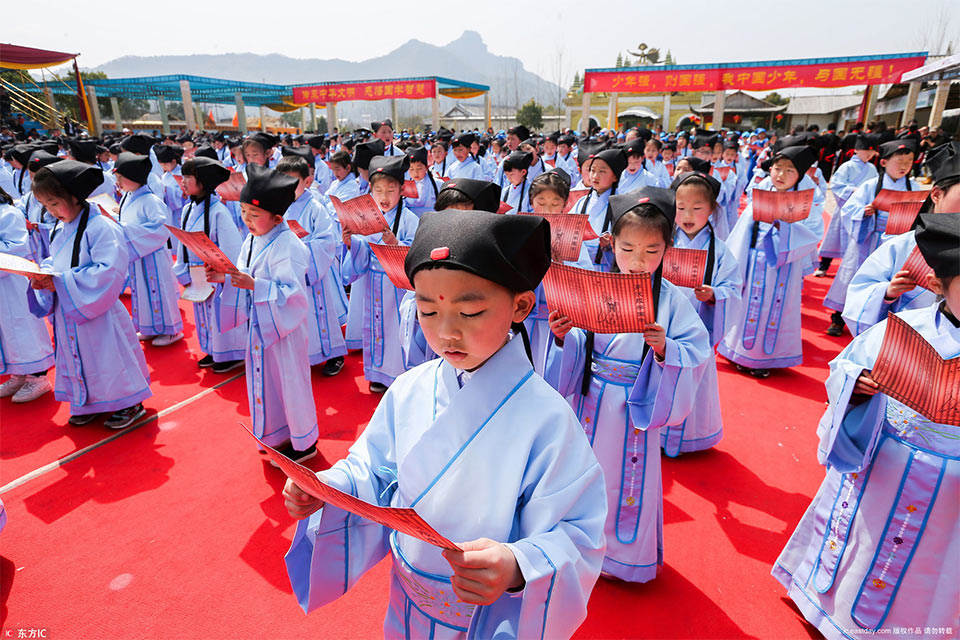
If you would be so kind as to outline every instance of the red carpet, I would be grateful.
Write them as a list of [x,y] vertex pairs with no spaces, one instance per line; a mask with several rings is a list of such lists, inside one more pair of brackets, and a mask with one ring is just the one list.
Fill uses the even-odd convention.
[[[282,561],[294,529],[278,495],[283,475],[266,464],[236,422],[248,416],[242,377],[2,494],[10,521],[0,536],[0,626],[5,630],[46,629],[47,638],[379,638],[386,598],[387,565],[383,562],[343,598],[307,618],[291,596]],[[720,358],[719,364],[726,437],[715,450],[663,461],[666,564],[662,575],[646,586],[600,581],[589,604],[589,617],[576,636],[582,638],[798,638],[817,637],[785,599],[781,588],[769,575],[770,568],[824,474],[815,457],[815,429],[825,402],[826,364],[849,338],[832,339],[822,333],[829,319],[819,304],[830,280],[809,278],[804,289],[805,365],[760,381],[741,374]],[[2,483],[8,482],[83,447],[113,435],[101,426],[65,427],[67,412],[49,396],[26,406],[0,401]],[[367,393],[359,357],[354,354],[337,378],[313,377],[322,435],[319,447],[328,461],[340,458],[367,422],[378,398]],[[190,330],[186,342],[167,349],[146,348],[156,395],[146,404],[156,413],[227,379],[195,368],[197,346]]]

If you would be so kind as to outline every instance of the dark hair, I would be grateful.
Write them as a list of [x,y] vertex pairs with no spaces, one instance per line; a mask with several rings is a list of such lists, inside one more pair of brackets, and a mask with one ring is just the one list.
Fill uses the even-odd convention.
[[466,204],[472,207],[475,206],[474,202],[465,194],[459,190],[450,188],[441,190],[438,195],[435,202],[435,210],[439,211],[446,209],[451,208],[455,205]]
[[310,174],[310,166],[304,158],[297,156],[283,156],[276,165],[275,170],[281,173],[294,173],[302,178],[307,178]]
[[181,174],[184,176],[193,176],[196,180],[197,186],[204,195],[207,195],[204,184],[199,179],[199,175],[197,171],[195,161],[192,159],[188,159],[183,164],[181,168]]
[[652,204],[644,203],[630,209],[617,220],[612,231],[612,236],[617,237],[626,226],[634,226],[646,230],[661,233],[667,247],[671,246],[673,235],[673,225],[661,211]]
[[680,189],[686,187],[692,187],[701,191],[703,196],[711,203],[711,211],[717,208],[716,196],[707,179],[700,174],[694,173],[692,176],[686,177],[682,184],[678,185],[675,191],[678,195]]
[[75,202],[79,204],[80,200],[68,190],[58,178],[46,166],[37,171],[33,178],[31,189],[35,194],[41,194],[48,195],[69,202]]
[[529,199],[532,201],[535,196],[545,191],[553,191],[565,201],[569,198],[570,185],[556,173],[552,171],[548,171],[539,175],[532,181],[529,192]]
[[13,205],[13,198],[0,186],[0,204]]
[[661,141],[657,138],[650,138],[645,142],[644,147],[645,145],[650,143],[654,143],[657,149],[660,150],[664,147]]
[[261,152],[266,153],[266,148],[257,140],[250,138],[246,138],[242,143],[241,147],[245,150],[249,146],[255,145],[260,148]]
[[353,163],[350,155],[347,151],[339,150],[332,155],[329,162],[340,166],[347,169],[356,175],[356,167]]

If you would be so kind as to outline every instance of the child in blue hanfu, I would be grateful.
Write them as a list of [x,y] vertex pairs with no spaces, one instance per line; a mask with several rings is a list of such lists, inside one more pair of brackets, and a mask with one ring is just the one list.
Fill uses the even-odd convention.
[[[678,248],[706,251],[707,264],[702,285],[695,288],[679,287],[693,306],[710,334],[710,343],[714,348],[725,335],[729,318],[735,314],[741,303],[742,277],[736,260],[723,242],[717,237],[710,220],[715,215],[724,213],[717,207],[717,200],[722,188],[721,183],[708,173],[688,172],[677,177],[671,187],[676,195],[676,228],[672,245]],[[680,425],[669,425],[661,428],[661,445],[665,454],[674,458],[682,453],[710,449],[722,439],[722,418],[715,357],[706,360],[703,377],[696,391],[696,399],[689,415]]]
[[129,314],[118,298],[128,274],[128,246],[121,227],[101,214],[98,208],[87,203],[86,199],[103,181],[103,172],[95,166],[71,160],[63,160],[39,169],[32,184],[33,195],[58,221],[51,232],[50,255],[40,265],[45,274],[31,278],[32,291],[28,295],[30,311],[38,317],[53,316],[56,376],[54,390],[56,399],[70,403],[70,425],[87,425],[102,413],[110,414],[104,423],[108,428],[123,429],[146,414],[142,401],[152,395],[146,362]]
[[558,391],[570,401],[604,470],[608,511],[606,524],[607,550],[603,563],[603,576],[633,582],[648,582],[657,576],[663,564],[663,515],[660,461],[660,428],[681,424],[691,411],[707,360],[714,358],[707,330],[682,290],[662,277],[662,259],[674,235],[675,200],[672,190],[644,186],[634,192],[610,197],[613,263],[615,272],[653,274],[653,300],[656,322],[645,326],[643,333],[596,334],[573,327],[568,317],[555,310],[549,314],[550,326],[562,348]]
[[[752,201],[740,216],[726,243],[739,266],[743,282],[742,304],[731,320],[730,328],[718,348],[718,353],[755,377],[768,378],[772,369],[796,366],[802,363],[801,318],[801,287],[805,268],[816,249],[819,238],[803,221],[789,223],[777,221],[772,224],[753,220]],[[772,157],[770,176],[754,188],[775,191],[798,190],[807,170],[817,158],[809,146],[789,146]]]
[[283,215],[294,202],[298,183],[295,179],[254,163],[247,166],[247,182],[240,195],[243,219],[250,232],[241,245],[237,267],[240,272],[227,277],[207,267],[207,281],[225,283],[217,299],[220,330],[228,331],[237,327],[247,327],[245,363],[248,400],[255,436],[295,460],[302,461],[315,456],[318,427],[308,356],[308,317],[309,309],[306,280],[309,256],[308,250],[284,221]]
[[[844,306],[843,319],[853,335],[857,336],[886,317],[886,313],[926,307],[934,302],[935,295],[914,281],[909,272],[903,269],[907,260],[916,248],[915,229],[893,236],[872,252],[857,271],[849,285]],[[960,143],[956,142],[941,146],[928,154],[925,163],[932,175],[934,181],[928,197],[928,208],[932,208],[932,213],[951,213],[960,211]]]
[[288,512],[300,520],[286,560],[293,591],[307,613],[341,596],[386,555],[392,558],[390,597],[383,633],[387,638],[569,638],[585,618],[587,602],[600,570],[604,547],[603,522],[606,515],[602,471],[569,405],[533,369],[522,339],[515,332],[536,303],[534,291],[550,264],[550,226],[538,217],[498,215],[484,212],[448,210],[424,213],[404,266],[415,289],[420,322],[430,347],[441,356],[400,375],[386,393],[371,420],[346,457],[318,475],[326,483],[372,504],[412,508],[442,535],[460,544],[460,550],[444,550],[320,502],[289,480],[284,490]]
[[[884,319],[854,339],[830,364],[831,372],[826,384],[830,404],[820,422],[818,460],[827,467],[825,479],[772,570],[804,617],[829,639],[851,638],[863,634],[903,637],[915,635],[915,629],[943,629],[948,636],[957,633],[960,596],[960,516],[960,426],[940,424],[881,392],[872,374],[890,320]],[[924,258],[933,270],[925,284],[939,297],[928,307],[900,311],[896,315],[911,327],[944,359],[960,357],[960,213],[920,215],[915,240]],[[958,395],[955,379],[948,391],[955,401]]]
[[347,229],[343,229],[342,277],[345,284],[352,284],[351,299],[362,303],[361,330],[363,350],[364,374],[373,393],[383,393],[396,377],[405,370],[401,348],[400,329],[400,304],[404,294],[391,283],[370,247],[370,243],[409,244],[413,239],[418,223],[418,217],[405,206],[401,191],[409,161],[407,156],[380,156],[372,157],[369,166],[370,191],[390,229],[367,236],[352,235]]

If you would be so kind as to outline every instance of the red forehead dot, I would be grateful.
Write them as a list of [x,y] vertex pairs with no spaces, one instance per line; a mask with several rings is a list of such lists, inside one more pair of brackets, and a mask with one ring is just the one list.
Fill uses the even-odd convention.
[[259,206],[260,202],[258,199],[252,199],[250,203],[256,206]]
[[450,254],[450,251],[448,247],[439,247],[441,248],[436,248],[431,251],[430,256],[431,260],[440,260],[448,258]]

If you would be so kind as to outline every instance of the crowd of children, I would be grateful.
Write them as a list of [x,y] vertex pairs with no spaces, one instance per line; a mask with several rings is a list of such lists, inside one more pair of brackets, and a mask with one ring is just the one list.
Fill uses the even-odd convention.
[[[1,270],[0,397],[26,403],[50,391],[70,406],[69,424],[128,428],[143,417],[151,383],[141,341],[161,349],[184,338],[178,298],[191,301],[201,353],[195,365],[224,373],[244,366],[253,433],[296,462],[316,456],[319,431],[310,367],[337,376],[348,350],[362,350],[364,377],[383,400],[347,457],[319,474],[325,483],[375,505],[412,508],[459,546],[445,550],[325,504],[290,480],[283,491],[288,511],[301,521],[286,559],[293,591],[306,612],[333,601],[386,554],[393,558],[385,634],[390,637],[568,637],[580,625],[597,577],[635,582],[655,580],[664,563],[660,458],[713,448],[724,436],[715,353],[760,380],[803,361],[801,293],[806,275],[825,276],[832,260],[842,260],[823,304],[834,312],[830,335],[851,331],[855,340],[830,364],[829,404],[817,431],[827,478],[773,570],[807,619],[829,638],[895,624],[958,627],[957,511],[960,470],[957,426],[934,422],[881,392],[871,375],[890,311],[905,319],[945,360],[960,355],[960,143],[947,143],[925,154],[933,186],[911,230],[888,235],[890,211],[877,205],[880,193],[922,190],[909,176],[919,153],[915,140],[855,130],[853,140],[801,130],[780,138],[767,132],[649,131],[533,134],[521,124],[504,132],[396,133],[389,119],[345,135],[278,136],[258,131],[242,139],[216,134],[22,140],[4,147],[0,196],[0,251],[38,262],[41,272],[29,277]],[[640,333],[594,333],[547,304],[542,279],[556,263],[591,271],[651,275],[653,318]],[[582,242],[577,259],[551,257],[551,228],[545,215],[585,215],[595,237]],[[794,221],[754,219],[761,192],[809,192],[810,215]],[[670,248],[703,251],[706,271],[697,287],[678,287],[663,273]],[[339,219],[338,205],[369,195],[387,227],[363,236]],[[173,236],[167,227],[204,234],[237,268],[211,264]],[[413,291],[403,289],[375,251],[382,245],[407,247],[403,269]],[[919,283],[904,266],[917,248],[934,272]],[[825,228],[822,214],[829,191],[837,206]]]

